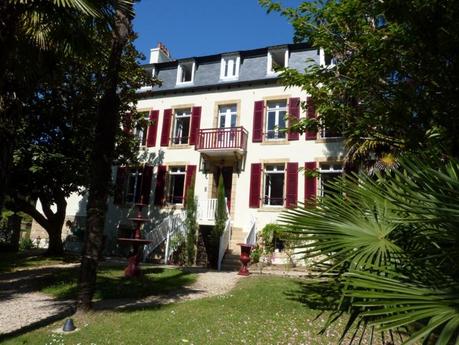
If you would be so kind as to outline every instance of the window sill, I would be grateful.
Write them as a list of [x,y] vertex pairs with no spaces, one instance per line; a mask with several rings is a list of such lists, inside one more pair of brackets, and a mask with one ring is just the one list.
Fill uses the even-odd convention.
[[326,138],[319,138],[314,141],[317,143],[323,143],[340,142],[344,140],[344,138],[342,137],[328,137],[330,138],[324,137]]
[[168,147],[170,149],[188,149],[192,148],[192,146],[188,144],[173,144]]
[[275,206],[263,205],[257,210],[260,212],[281,212],[285,210],[285,207],[283,206]]
[[262,143],[261,141],[261,145],[288,145],[291,143],[286,139],[270,139],[266,140],[266,138]]
[[226,82],[237,81],[239,80],[239,76],[232,76],[230,77],[220,77],[219,82]]
[[176,83],[176,87],[188,86],[192,86],[194,85],[194,81],[189,81],[191,82],[182,82]]

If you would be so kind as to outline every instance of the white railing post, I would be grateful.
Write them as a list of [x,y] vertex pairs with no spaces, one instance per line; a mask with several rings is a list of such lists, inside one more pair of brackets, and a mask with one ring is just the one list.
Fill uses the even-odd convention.
[[169,252],[170,236],[170,229],[168,229],[166,237],[166,242],[165,253],[164,264],[168,265]]

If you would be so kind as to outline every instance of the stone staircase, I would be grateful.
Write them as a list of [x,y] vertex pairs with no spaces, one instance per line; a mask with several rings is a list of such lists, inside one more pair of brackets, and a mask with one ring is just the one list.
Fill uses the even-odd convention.
[[244,242],[246,235],[241,228],[234,228],[233,226],[232,230],[231,241],[230,239],[229,247],[225,254],[222,264],[222,270],[227,271],[239,271],[241,264],[239,260],[240,254],[240,246],[236,245],[239,243]]

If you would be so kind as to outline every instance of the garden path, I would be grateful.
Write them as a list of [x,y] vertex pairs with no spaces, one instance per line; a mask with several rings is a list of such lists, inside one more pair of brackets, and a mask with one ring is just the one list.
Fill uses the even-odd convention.
[[[71,267],[78,264],[67,264],[42,267],[36,267],[0,275],[0,340],[5,336],[25,332],[43,326],[73,313],[74,309],[74,301],[58,301],[47,295],[37,291],[37,282],[42,278],[52,275],[55,270],[64,267]],[[97,301],[94,305],[95,309],[112,309],[141,308],[146,306],[166,304],[186,300],[208,297],[226,293],[232,289],[240,277],[234,272],[219,272],[196,268],[191,268],[186,270],[198,275],[195,282],[176,291],[172,291],[166,295],[152,296],[141,299],[120,299]]]

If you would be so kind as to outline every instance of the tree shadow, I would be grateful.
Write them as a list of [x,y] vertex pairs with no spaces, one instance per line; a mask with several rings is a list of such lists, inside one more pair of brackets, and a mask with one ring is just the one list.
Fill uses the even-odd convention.
[[337,305],[341,296],[339,288],[333,280],[309,280],[307,281],[298,281],[298,289],[293,291],[285,292],[288,299],[298,302],[302,304],[309,309],[324,311],[336,310]]

